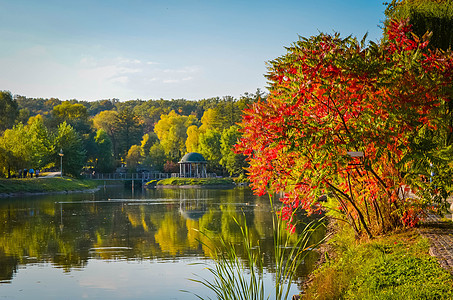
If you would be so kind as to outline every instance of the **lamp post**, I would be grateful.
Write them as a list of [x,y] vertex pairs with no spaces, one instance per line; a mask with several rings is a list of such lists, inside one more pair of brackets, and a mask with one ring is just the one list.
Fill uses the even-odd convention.
[[60,175],[62,179],[62,173],[63,175],[62,170],[62,161],[64,154],[63,155],[63,151],[61,148],[59,153],[60,159]]

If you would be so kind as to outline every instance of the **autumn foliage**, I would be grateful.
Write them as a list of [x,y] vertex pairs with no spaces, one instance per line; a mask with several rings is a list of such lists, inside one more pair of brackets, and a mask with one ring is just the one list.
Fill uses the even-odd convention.
[[[301,208],[312,214],[323,207],[318,198],[323,195],[328,195],[331,210],[351,225],[358,234],[376,235],[401,226],[414,226],[421,216],[421,211],[428,206],[444,204],[452,178],[447,169],[449,162],[445,155],[451,147],[446,140],[452,129],[450,107],[453,61],[451,53],[428,50],[428,41],[414,36],[407,21],[392,21],[385,29],[385,39],[380,44],[360,42],[350,37],[343,39],[336,35],[321,34],[310,38],[302,38],[287,49],[287,53],[271,62],[267,76],[270,85],[269,99],[254,104],[247,110],[241,125],[243,136],[236,149],[248,156],[250,165],[248,169],[249,177],[256,193],[276,192],[285,194],[281,200],[285,205],[282,217],[290,219],[295,208]],[[436,186],[428,179],[432,170],[436,170]]]

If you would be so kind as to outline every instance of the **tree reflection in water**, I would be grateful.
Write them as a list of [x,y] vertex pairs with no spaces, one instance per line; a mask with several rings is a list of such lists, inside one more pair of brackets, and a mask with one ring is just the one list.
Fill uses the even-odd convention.
[[[47,262],[68,272],[75,268],[79,269],[84,268],[90,259],[115,260],[175,260],[187,257],[210,257],[206,245],[212,242],[199,232],[201,231],[222,236],[225,240],[235,242],[241,241],[240,229],[232,218],[234,217],[241,223],[245,220],[254,239],[259,239],[262,248],[268,257],[265,267],[272,272],[273,268],[272,222],[268,197],[254,197],[248,188],[224,189],[161,189],[136,192],[133,198],[130,191],[122,188],[116,188],[91,194],[52,195],[30,198],[1,199],[0,205],[0,282],[11,282],[19,266],[25,266],[30,263]],[[311,263],[305,263],[300,275],[308,274],[311,268]],[[315,239],[320,239],[325,234],[321,230]],[[317,255],[311,254],[309,259],[315,260]]]

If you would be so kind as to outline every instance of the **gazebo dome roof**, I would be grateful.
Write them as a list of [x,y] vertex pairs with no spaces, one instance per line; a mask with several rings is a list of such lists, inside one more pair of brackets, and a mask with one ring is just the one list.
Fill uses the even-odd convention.
[[205,159],[202,155],[202,154],[194,152],[190,152],[190,153],[185,154],[179,162],[180,163],[207,163]]

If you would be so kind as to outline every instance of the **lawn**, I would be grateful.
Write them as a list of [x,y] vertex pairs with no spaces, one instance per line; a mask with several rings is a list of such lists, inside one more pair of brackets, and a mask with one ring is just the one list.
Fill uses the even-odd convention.
[[0,179],[0,193],[39,193],[46,192],[69,191],[82,190],[96,188],[98,184],[97,182],[90,180],[83,180],[71,178],[63,177],[64,178],[56,177],[50,178],[37,178],[15,179]]

